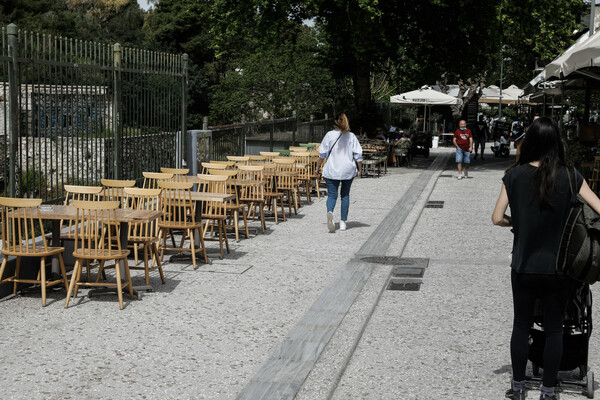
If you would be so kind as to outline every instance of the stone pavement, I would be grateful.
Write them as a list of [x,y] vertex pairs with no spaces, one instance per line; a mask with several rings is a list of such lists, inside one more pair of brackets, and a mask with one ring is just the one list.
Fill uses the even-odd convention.
[[[236,243],[231,240],[231,253],[219,261],[216,243],[208,243],[214,261],[195,270],[189,264],[165,263],[166,285],[161,285],[157,273],[151,276],[155,292],[142,294],[142,300],[126,300],[126,309],[119,311],[115,295],[80,297],[64,310],[64,290],[50,292],[48,306],[42,309],[39,290],[1,300],[0,355],[0,398],[70,399],[156,398],[181,399],[290,398],[303,399],[501,399],[510,379],[509,339],[512,313],[509,287],[511,231],[493,226],[490,218],[500,186],[502,172],[513,161],[491,157],[473,162],[469,179],[457,181],[450,148],[433,149],[430,159],[415,158],[413,168],[391,168],[387,176],[354,180],[347,231],[329,234],[325,223],[325,198],[316,199],[283,224],[268,223],[268,230]],[[385,291],[393,264],[369,262],[373,256],[429,258],[419,291]],[[599,350],[592,334],[589,363],[592,370],[600,363]],[[443,208],[423,208],[428,200],[445,202]],[[579,394],[563,393],[562,399],[581,398]],[[142,284],[143,276],[136,270],[133,281]],[[335,214],[339,219],[339,203]]]

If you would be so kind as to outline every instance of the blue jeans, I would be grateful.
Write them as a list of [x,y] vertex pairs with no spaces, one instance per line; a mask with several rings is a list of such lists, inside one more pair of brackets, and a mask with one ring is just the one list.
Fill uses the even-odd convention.
[[325,178],[327,189],[328,195],[327,204],[326,202],[328,212],[333,212],[337,200],[338,194],[338,188],[341,182],[341,221],[346,221],[347,220],[349,205],[349,195],[351,186],[353,179],[345,180],[337,180],[333,179]]

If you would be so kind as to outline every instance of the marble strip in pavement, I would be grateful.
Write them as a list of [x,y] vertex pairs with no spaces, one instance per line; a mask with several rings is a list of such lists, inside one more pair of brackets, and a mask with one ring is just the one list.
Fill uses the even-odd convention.
[[[339,325],[361,291],[376,266],[356,258],[351,260],[334,280],[324,291],[266,362],[239,395],[236,399],[293,399]],[[357,255],[383,255],[434,173],[444,167],[449,158],[449,153],[443,153],[438,155],[429,168],[419,174],[406,192],[363,245]]]

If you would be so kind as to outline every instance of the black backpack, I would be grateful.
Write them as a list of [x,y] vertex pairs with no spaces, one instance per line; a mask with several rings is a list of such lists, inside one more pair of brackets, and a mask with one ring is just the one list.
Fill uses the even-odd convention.
[[572,180],[568,168],[567,171],[571,195],[570,210],[564,227],[557,259],[556,270],[558,275],[565,275],[577,280],[592,284],[600,279],[600,217],[575,190],[576,186],[576,174],[574,169],[574,179]]

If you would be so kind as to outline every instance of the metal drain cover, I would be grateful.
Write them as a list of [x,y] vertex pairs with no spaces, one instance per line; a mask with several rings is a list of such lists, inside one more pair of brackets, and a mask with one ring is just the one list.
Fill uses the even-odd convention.
[[408,277],[419,278],[423,277],[425,269],[423,268],[400,267],[395,267],[392,272],[392,276],[395,277]]
[[443,208],[444,206],[444,201],[428,201],[425,206],[425,208]]
[[391,278],[388,285],[387,290],[413,291],[419,291],[422,283],[422,279]]

